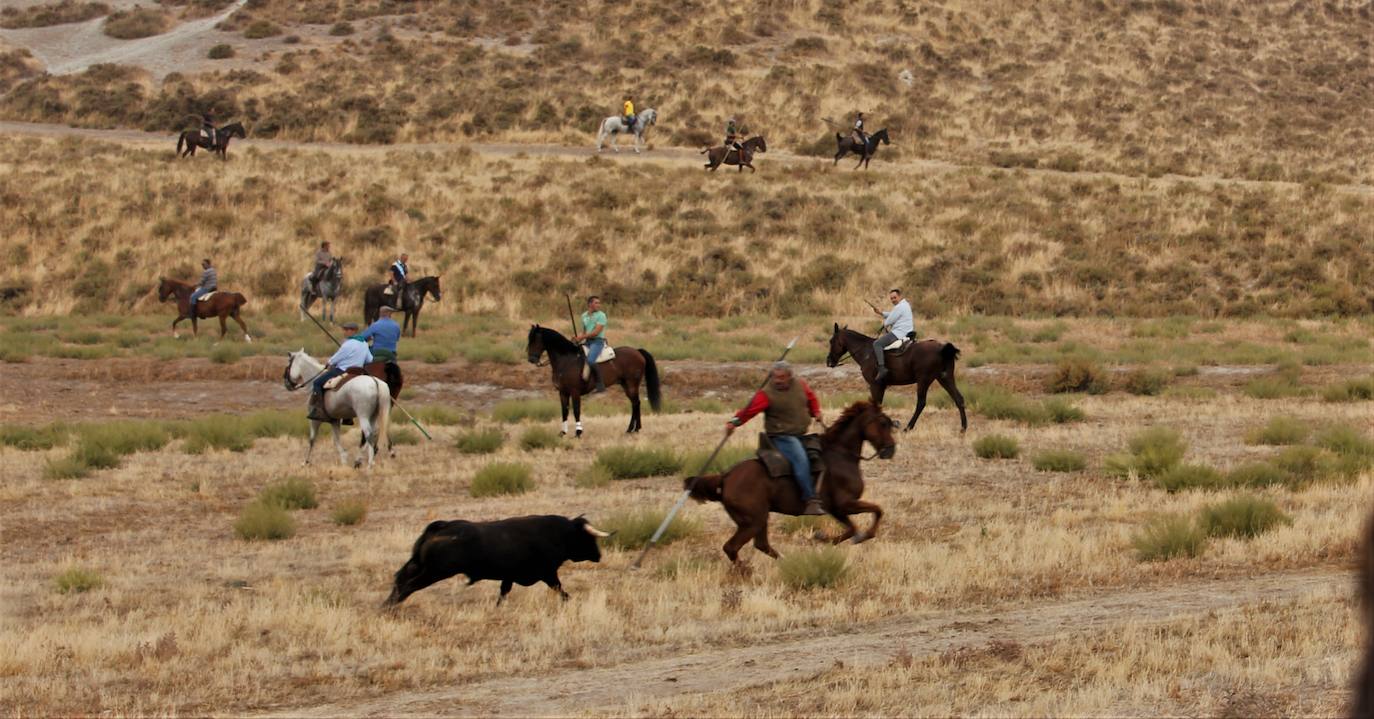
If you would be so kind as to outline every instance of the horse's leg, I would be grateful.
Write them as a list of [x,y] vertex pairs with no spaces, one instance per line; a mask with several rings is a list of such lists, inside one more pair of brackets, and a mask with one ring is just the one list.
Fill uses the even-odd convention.
[[830,515],[840,522],[845,528],[841,534],[828,540],[833,544],[839,544],[844,542],[855,536],[857,532],[857,527],[850,518],[847,511],[849,505],[845,505],[843,508],[837,507],[831,507],[829,510]]
[[314,443],[315,443],[318,433],[320,422],[314,420],[310,420],[310,426],[308,440],[307,454],[303,464],[305,465],[309,465]]
[[930,382],[928,379],[917,383],[917,403],[913,414],[905,428],[905,431],[909,431],[914,427],[926,404],[927,394]]
[[966,431],[968,423],[966,417],[965,400],[955,384],[953,377],[946,377],[943,373],[936,379],[955,403],[959,411],[961,423],[961,433]]
[[561,408],[562,418],[560,436],[566,436],[568,429],[569,399],[569,394],[560,389],[559,394]]
[[347,465],[347,453],[341,442],[341,431],[340,422],[336,420],[330,423],[335,447],[340,459],[340,464]]
[[[219,339],[222,341],[227,332],[227,326],[226,321],[227,317],[227,313],[222,313],[218,315],[218,321],[221,328],[221,334]],[[245,329],[245,335],[246,333],[246,327]]]
[[171,331],[174,338],[178,338],[179,336],[178,331],[177,333],[176,325],[186,317],[180,315],[172,321],[171,326]]
[[882,509],[876,504],[856,499],[845,507],[846,512],[853,514],[870,514],[874,515],[873,523],[866,532],[860,531],[853,538],[853,543],[858,544],[864,542],[877,536],[878,530],[883,514]]
[[760,551],[774,559],[778,559],[779,555],[770,545],[768,537],[768,516],[765,515],[762,525],[754,537],[754,546]]
[[[251,343],[252,339],[247,329],[246,325],[241,318],[238,310],[234,310],[231,316],[242,330],[245,341]],[[221,325],[223,330],[224,320],[221,317]]]
[[730,512],[732,518],[737,525],[737,530],[727,541],[723,546],[723,551],[736,567],[740,567],[739,551],[754,535],[756,531],[751,518]]
[[881,407],[886,391],[886,384],[873,382],[869,384],[871,401],[875,405]]
[[[376,455],[376,442],[375,429],[371,419],[372,413],[365,414],[359,412],[357,420],[362,435],[360,453],[354,464],[355,468],[361,467],[363,459],[363,454],[366,454],[368,471],[372,469]],[[380,394],[377,399],[378,405],[382,400]],[[373,413],[379,414],[374,405]]]
[[[575,424],[575,437],[580,438],[583,433],[583,426],[580,417],[580,409],[581,397],[580,392],[572,394],[572,402]],[[579,382],[582,380],[579,375]]]

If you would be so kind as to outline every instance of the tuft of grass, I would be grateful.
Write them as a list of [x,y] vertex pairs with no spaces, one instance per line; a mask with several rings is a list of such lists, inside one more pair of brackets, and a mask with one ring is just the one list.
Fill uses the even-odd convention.
[[475,429],[461,434],[456,438],[454,447],[462,454],[488,454],[496,452],[505,441],[505,433],[495,428],[486,428],[484,429]]
[[183,451],[194,455],[202,454],[212,449],[219,449],[234,452],[242,452],[252,447],[255,437],[246,431],[243,425],[237,418],[215,415],[192,420],[183,425],[182,430],[184,438]]
[[43,426],[31,427],[15,425],[0,425],[0,446],[6,446],[25,451],[45,450],[54,448],[66,443],[70,434],[70,429],[60,423],[51,423]]
[[1227,472],[1225,484],[1240,487],[1266,487],[1289,484],[1290,477],[1288,473],[1272,464],[1265,462],[1251,462],[1233,468]]
[[44,468],[44,477],[48,479],[79,479],[90,475],[93,468],[74,456],[67,457],[48,460]]
[[330,517],[333,524],[344,526],[353,526],[363,522],[367,514],[367,505],[360,500],[344,500],[335,506],[331,511]]
[[671,450],[664,448],[641,448],[621,446],[605,448],[598,452],[595,463],[605,469],[613,479],[619,480],[636,478],[671,475],[680,471],[683,465],[681,459]]
[[1176,430],[1160,427],[1155,427],[1144,430],[1132,437],[1128,444],[1129,453],[1109,456],[1104,464],[1109,475],[1125,476],[1133,473],[1143,478],[1152,478],[1160,475],[1179,464],[1188,447]]
[[1222,474],[1217,470],[1211,467],[1203,465],[1195,465],[1179,464],[1164,471],[1155,477],[1155,483],[1160,487],[1170,492],[1174,492],[1191,489],[1213,489],[1224,485],[1226,481]]
[[1014,438],[1006,435],[990,434],[979,438],[973,442],[973,449],[976,456],[986,459],[1013,459],[1019,455],[1019,442]]
[[1089,360],[1078,358],[1066,358],[1060,360],[1046,382],[1046,391],[1052,393],[1085,392],[1092,394],[1104,394],[1108,388],[1108,380],[1100,366]]
[[495,420],[508,423],[517,423],[525,420],[546,421],[551,421],[561,416],[561,409],[558,403],[552,400],[542,399],[522,399],[518,400],[505,400],[497,403],[492,410],[492,416]]
[[1336,425],[1321,430],[1314,438],[1314,444],[1338,455],[1342,455],[1374,459],[1374,440],[1349,425]]
[[313,486],[308,480],[300,477],[289,477],[279,482],[268,486],[259,494],[257,501],[266,504],[272,504],[288,510],[315,508],[318,504]]
[[1279,399],[1306,395],[1310,391],[1300,384],[1301,368],[1294,364],[1285,364],[1278,367],[1274,375],[1256,379],[1246,384],[1243,390],[1243,394],[1256,399]]
[[1321,392],[1322,399],[1327,402],[1346,402],[1374,400],[1374,376],[1364,378],[1357,378],[1326,386]]
[[453,426],[467,423],[470,419],[468,415],[459,409],[442,405],[427,405],[411,410],[414,417],[424,425]]
[[412,446],[417,445],[421,442],[421,437],[419,433],[408,428],[390,430],[389,438],[392,445],[399,446]]
[[834,545],[820,548],[801,550],[784,555],[778,562],[779,573],[783,583],[794,589],[806,590],[836,587],[850,574],[846,553]]
[[1075,451],[1064,449],[1053,449],[1039,452],[1032,457],[1032,465],[1036,470],[1054,472],[1070,472],[1081,471],[1086,467],[1087,461],[1083,454]]
[[54,577],[54,584],[57,592],[63,594],[78,594],[96,589],[104,585],[103,577],[96,571],[72,565],[68,567]]
[[1086,418],[1086,413],[1080,408],[1063,398],[1056,397],[1045,400],[1042,405],[1048,420],[1056,424],[1064,424],[1082,421]]
[[[596,523],[599,528],[615,534],[601,541],[603,546],[620,550],[633,550],[643,548],[666,517],[666,510],[641,509],[615,513]],[[695,534],[699,529],[699,524],[678,514],[665,530],[657,544],[663,546]]]
[[1201,527],[1187,516],[1174,514],[1154,518],[1130,539],[1141,561],[1163,561],[1178,557],[1196,557],[1202,554],[1207,545],[1207,536]]
[[1170,378],[1170,373],[1166,370],[1155,368],[1137,368],[1126,374],[1122,381],[1122,388],[1131,394],[1141,396],[1156,396],[1162,393],[1168,385]]
[[221,43],[211,47],[207,53],[208,59],[228,59],[235,57],[235,49],[230,45]]
[[1202,529],[1209,537],[1233,537],[1252,538],[1276,526],[1291,524],[1291,519],[1285,515],[1275,503],[1270,500],[1253,496],[1239,496],[1224,502],[1208,506],[1201,510],[1199,520]]
[[601,488],[607,486],[613,480],[609,470],[598,464],[592,463],[577,474],[574,480],[574,486],[583,489]]
[[534,486],[530,469],[527,465],[516,463],[492,463],[479,470],[473,479],[469,491],[470,496],[477,498],[502,495],[522,494],[531,490]]
[[691,473],[695,475],[719,473],[727,471],[742,461],[754,458],[757,450],[751,445],[739,444],[726,444],[706,468],[702,469],[703,465],[710,456],[710,450],[695,450],[681,455],[681,468],[684,473]]
[[208,356],[211,362],[219,364],[232,364],[237,362],[241,359],[242,354],[238,346],[229,344],[221,344],[213,349]]
[[103,24],[103,32],[110,37],[127,40],[145,38],[166,32],[171,27],[171,19],[167,14],[159,10],[147,9],[135,6],[132,10],[119,11],[109,15]]
[[146,451],[158,451],[172,439],[164,424],[156,421],[128,420],[118,420],[84,425],[78,427],[78,450],[85,448],[94,451],[102,451],[118,456],[123,456]]
[[530,427],[523,432],[519,440],[519,444],[522,449],[529,451],[559,447],[562,443],[562,439],[558,433],[551,429],[544,427]]
[[260,540],[280,540],[293,536],[296,528],[294,520],[285,508],[277,504],[255,501],[244,507],[233,526],[236,533],[240,538],[251,541]]
[[1295,418],[1283,416],[1274,416],[1266,424],[1247,433],[1246,438],[1246,443],[1252,445],[1267,445],[1276,446],[1300,444],[1305,441],[1310,431],[1306,423]]
[[994,387],[978,391],[970,402],[973,409],[983,417],[996,420],[1002,419],[1021,422],[1030,425],[1043,424],[1049,420],[1048,413],[1043,406],[1000,388]]

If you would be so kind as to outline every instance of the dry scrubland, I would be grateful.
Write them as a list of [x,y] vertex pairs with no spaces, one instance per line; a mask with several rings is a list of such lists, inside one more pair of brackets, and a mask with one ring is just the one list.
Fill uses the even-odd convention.
[[[53,449],[0,448],[10,479],[0,491],[10,580],[2,595],[15,620],[0,628],[5,705],[23,713],[199,712],[336,704],[418,688],[450,688],[477,680],[619,664],[641,658],[768,642],[786,631],[811,636],[886,620],[947,616],[957,637],[959,613],[1006,607],[1046,607],[1069,599],[1308,569],[1330,572],[1349,566],[1371,488],[1368,401],[1331,404],[1311,399],[1258,400],[1230,391],[1207,397],[1078,396],[1084,420],[1037,425],[975,412],[969,439],[997,433],[1017,442],[1018,459],[977,459],[947,406],[933,409],[916,433],[901,436],[896,460],[869,463],[870,497],[889,510],[882,536],[863,546],[842,548],[843,572],[806,558],[811,526],[777,517],[774,544],[804,565],[791,575],[751,552],[752,574],[731,575],[719,550],[731,526],[719,506],[690,507],[684,537],[655,554],[644,572],[625,571],[635,552],[609,547],[602,565],[575,565],[564,573],[571,603],[538,588],[516,590],[511,603],[495,609],[496,586],[448,582],[418,594],[394,613],[378,611],[390,580],[425,521],[442,517],[492,518],[534,512],[581,513],[635,538],[634,512],[664,508],[681,486],[676,476],[615,481],[590,467],[611,446],[700,452],[719,431],[718,411],[649,416],[643,437],[625,439],[619,417],[593,417],[581,443],[538,437],[528,425],[433,409],[438,442],[405,445],[371,477],[325,463],[306,472],[294,467],[305,447],[295,428],[262,414],[243,429],[262,438],[240,453],[221,449],[205,424],[126,424],[34,437],[7,429],[6,444]],[[639,702],[621,695],[602,708],[630,712],[888,712],[918,706],[938,712],[1090,713],[1147,707],[1163,712],[1338,712],[1359,634],[1350,597],[1328,590],[1298,599],[1155,623],[1136,622],[1128,609],[1075,637],[1022,637],[1009,625],[996,643],[943,653],[877,657],[877,672],[841,666],[814,679],[739,694],[728,681],[718,694]],[[314,492],[275,488],[276,501],[315,508],[294,510],[294,536],[277,542],[241,540],[234,525],[266,489],[291,474],[306,477]],[[1200,524],[1208,509],[1237,498],[1252,506],[1272,502],[1280,517],[1242,525],[1257,536],[1145,536],[1171,516]],[[1223,481],[1171,493],[1161,488],[1163,464],[1207,465],[1224,472],[1259,462],[1284,467],[1277,484],[1234,488]],[[525,464],[532,489],[522,496],[488,495],[481,469],[498,462]],[[1175,427],[1185,446],[1180,456],[1155,439],[1137,450],[1132,470],[1120,477],[1121,455],[1144,426]],[[104,442],[119,455],[83,479],[55,479],[66,457],[92,453]],[[1033,470],[1033,455],[1065,449],[1082,455],[1087,469],[1065,473]],[[1288,448],[1255,443],[1275,415],[1304,430],[1261,441],[1298,443]],[[460,433],[491,428],[505,440],[491,455],[473,438],[455,448]]]
[[290,150],[237,152],[230,164],[175,162],[171,153],[71,139],[0,138],[0,221],[9,229],[0,240],[0,299],[11,312],[152,311],[158,275],[195,279],[199,256],[214,255],[223,287],[247,293],[251,312],[290,306],[317,241],[328,238],[348,261],[346,296],[356,304],[360,285],[376,280],[396,250],[409,250],[416,273],[442,275],[444,300],[430,311],[527,317],[545,309],[564,290],[601,292],[614,305],[659,316],[845,314],[890,284],[908,287],[920,316],[963,314],[1147,316],[1362,315],[1374,305],[1374,196],[1320,184],[1255,186],[1176,181],[1119,180],[985,168],[926,173],[905,166],[867,174],[830,172],[822,163],[778,163],[764,176],[703,179],[695,165],[672,161],[624,164],[596,159],[484,158],[465,148],[366,155]]
[[[596,3],[507,1],[255,0],[221,26],[224,45],[271,36],[281,45],[259,54],[253,69],[171,75],[158,83],[136,68],[101,66],[71,77],[45,77],[16,49],[6,59],[0,110],[5,118],[170,130],[208,103],[247,121],[254,136],[374,143],[492,138],[586,144],[600,119],[616,111],[625,92],[662,112],[657,143],[688,146],[715,140],[726,114],[739,114],[776,147],[833,153],[833,140],[822,118],[840,119],[857,108],[894,132],[896,154],[970,163],[1299,180],[1370,182],[1374,101],[1368,40],[1374,32],[1370,5],[1363,2],[1098,2],[1071,0],[1035,4],[832,0],[661,3],[641,0]],[[225,4],[209,1],[173,11],[204,13]]]

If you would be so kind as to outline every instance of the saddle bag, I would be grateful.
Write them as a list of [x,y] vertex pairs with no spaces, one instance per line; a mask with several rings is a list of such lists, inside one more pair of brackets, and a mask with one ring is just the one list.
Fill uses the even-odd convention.
[[600,354],[596,359],[597,364],[609,362],[615,359],[616,355],[614,349],[607,343]]

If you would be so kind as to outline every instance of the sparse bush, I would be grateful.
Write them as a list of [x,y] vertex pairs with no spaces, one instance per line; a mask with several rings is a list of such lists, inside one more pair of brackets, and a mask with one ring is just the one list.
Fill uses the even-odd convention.
[[1193,489],[1213,489],[1225,485],[1225,480],[1220,472],[1210,466],[1181,464],[1164,471],[1155,477],[1156,484],[1167,491],[1172,492]]
[[[618,512],[595,524],[598,528],[615,534],[601,541],[604,546],[620,550],[633,550],[643,548],[666,517],[666,511],[644,509]],[[692,535],[699,531],[699,523],[685,518],[680,512],[664,531],[657,544],[663,546]]]
[[234,530],[240,538],[247,540],[278,540],[292,537],[295,532],[295,522],[286,509],[277,504],[255,501],[244,507],[233,526]]
[[477,498],[501,495],[522,494],[531,490],[534,485],[529,467],[523,464],[513,463],[494,463],[481,468],[473,478],[469,491],[470,496]]
[[51,459],[46,462],[44,469],[44,477],[48,479],[79,479],[88,476],[93,469],[75,456],[68,456],[63,458]]
[[668,475],[676,474],[682,467],[682,460],[670,450],[663,448],[650,448],[646,449],[622,446],[605,448],[598,452],[595,463],[608,471],[612,478],[617,480]]
[[281,34],[282,29],[270,21],[264,20],[256,20],[248,25],[243,32],[243,36],[247,39],[262,39],[272,37]]
[[1032,465],[1036,470],[1054,472],[1073,472],[1083,470],[1086,466],[1086,459],[1081,453],[1070,450],[1058,449],[1056,450],[1046,450],[1038,453],[1032,457]]
[[1059,361],[1046,384],[1046,391],[1051,393],[1084,392],[1092,394],[1101,394],[1107,391],[1108,383],[1103,370],[1096,364],[1087,360],[1076,358],[1067,358]]
[[583,489],[601,488],[606,486],[613,480],[609,470],[598,464],[592,463],[578,473],[574,480],[574,486]]
[[412,446],[417,445],[422,441],[419,433],[407,428],[389,430],[389,439],[392,445],[397,446]]
[[989,388],[977,391],[969,403],[977,413],[989,419],[1000,419],[1016,421],[1031,425],[1042,424],[1049,420],[1045,407],[999,388]]
[[0,446],[6,446],[25,451],[44,450],[51,449],[66,443],[68,439],[70,430],[66,426],[59,423],[51,423],[46,425],[31,427],[16,425],[0,425]]
[[702,465],[708,459],[710,454],[708,450],[697,450],[683,454],[681,458],[681,471],[699,474],[721,473],[727,471],[742,461],[754,458],[758,453],[752,445],[730,444],[724,447],[711,462],[709,466],[703,469]]
[[1104,464],[1108,473],[1118,476],[1124,476],[1133,473],[1143,478],[1153,478],[1169,470],[1179,463],[1186,452],[1187,446],[1177,431],[1161,427],[1154,427],[1138,433],[1129,441],[1127,454],[1109,456]]
[[208,59],[229,59],[235,56],[235,49],[230,45],[221,43],[211,47],[207,53]]
[[54,583],[56,591],[62,594],[76,594],[94,590],[104,585],[103,577],[96,571],[76,566],[70,566],[55,576]]
[[1226,484],[1231,486],[1246,487],[1267,487],[1287,484],[1290,478],[1285,471],[1271,464],[1264,462],[1251,462],[1233,468],[1226,474]]
[[1323,478],[1331,466],[1325,462],[1324,453],[1319,448],[1303,445],[1287,447],[1272,458],[1272,464],[1291,478],[1287,483],[1291,486],[1299,486]]
[[99,2],[77,2],[73,0],[61,0],[57,2],[32,5],[24,8],[6,7],[0,18],[0,26],[9,29],[47,27],[58,25],[84,22],[111,13],[110,5]]
[[350,23],[345,21],[338,21],[329,29],[329,35],[337,37],[346,36],[354,34],[355,30],[354,26]]
[[1319,432],[1313,440],[1316,445],[1339,455],[1344,455],[1374,459],[1374,441],[1354,428],[1346,425],[1337,425],[1326,428]]
[[359,524],[364,520],[367,514],[367,507],[365,503],[359,500],[345,500],[336,505],[331,512],[331,520],[334,524],[344,526],[351,526]]
[[1253,445],[1271,445],[1275,446],[1299,444],[1306,440],[1310,430],[1306,423],[1292,417],[1280,416],[1274,416],[1264,426],[1250,431],[1246,436],[1246,443]]
[[119,11],[109,15],[103,24],[104,33],[113,38],[126,40],[146,38],[166,32],[171,27],[171,17],[159,10],[136,7],[130,10]]
[[219,364],[232,364],[238,362],[241,358],[241,353],[238,347],[234,345],[222,344],[210,351],[209,358],[211,362]]
[[492,410],[492,417],[498,421],[509,423],[517,423],[525,420],[546,421],[551,421],[561,417],[561,409],[559,404],[553,400],[535,399],[524,399],[520,400],[505,400],[497,403]]
[[820,548],[795,551],[783,556],[778,562],[780,576],[785,584],[794,589],[808,590],[818,588],[831,588],[843,581],[849,572],[846,553],[835,545]]
[[255,437],[246,431],[242,424],[235,418],[217,415],[199,418],[188,422],[183,426],[184,441],[182,447],[183,451],[188,454],[202,454],[214,448],[234,452],[242,452],[252,447]]
[[530,427],[523,432],[519,441],[521,448],[528,451],[558,447],[562,442],[560,435],[553,430],[543,427]]
[[976,456],[986,459],[1013,459],[1019,455],[1019,442],[1014,438],[1009,436],[994,434],[982,436],[972,444]]
[[1321,395],[1325,402],[1339,402],[1366,401],[1374,399],[1374,377],[1352,379],[1339,383],[1329,385],[1322,390]]
[[1206,534],[1212,537],[1234,537],[1251,538],[1282,524],[1290,524],[1291,520],[1285,515],[1275,503],[1269,500],[1252,496],[1239,496],[1218,504],[1210,505],[1201,511],[1199,521]]
[[1196,557],[1202,554],[1207,545],[1207,535],[1196,523],[1186,516],[1173,514],[1158,517],[1150,521],[1132,539],[1132,543],[1140,559],[1144,561],[1161,561],[1179,557]]
[[424,424],[443,426],[451,426],[465,424],[470,421],[470,416],[459,409],[441,405],[427,405],[413,409],[412,413],[418,421]]
[[1138,368],[1128,373],[1123,380],[1122,386],[1129,394],[1144,396],[1156,396],[1163,392],[1168,384],[1170,377],[1167,371],[1155,368]]
[[496,452],[504,442],[505,436],[501,430],[493,428],[486,428],[465,432],[459,435],[455,441],[455,447],[461,454],[488,454]]
[[1055,397],[1043,401],[1044,412],[1051,423],[1062,424],[1083,421],[1087,415],[1083,410],[1064,399]]
[[298,477],[289,477],[279,482],[266,487],[258,496],[258,503],[271,504],[290,510],[315,508],[318,504],[313,486],[308,480]]
[[123,456],[140,452],[159,450],[169,442],[171,437],[162,423],[154,421],[132,420],[119,420],[83,425],[77,428],[78,437],[77,446],[78,451],[86,450],[107,452],[116,456]]

